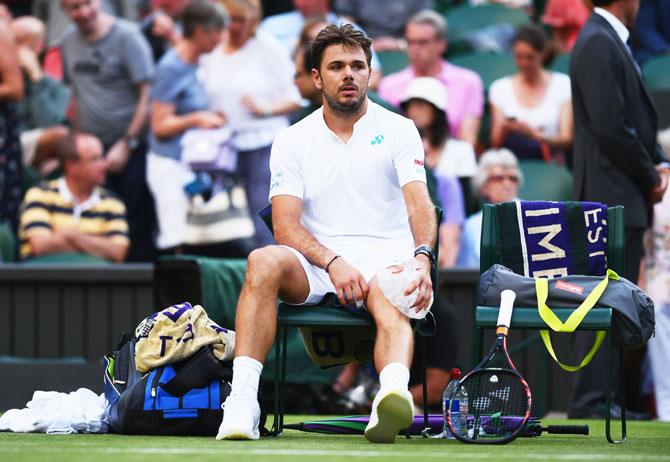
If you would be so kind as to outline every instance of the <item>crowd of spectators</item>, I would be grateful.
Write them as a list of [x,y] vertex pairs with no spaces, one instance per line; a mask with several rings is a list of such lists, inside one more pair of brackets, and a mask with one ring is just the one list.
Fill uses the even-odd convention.
[[[592,9],[584,0],[548,0],[543,11],[533,11],[531,0],[510,0],[501,3],[528,13],[536,21],[517,29],[509,45],[518,71],[485,87],[480,74],[449,62],[449,26],[433,0],[293,0],[288,10],[265,16],[261,0],[37,0],[0,5],[0,217],[20,238],[19,258],[33,258],[52,252],[80,252],[113,261],[152,261],[160,253],[182,253],[192,194],[186,186],[204,188],[207,196],[215,192],[200,173],[221,189],[223,175],[244,186],[249,213],[254,225],[253,248],[273,243],[272,235],[256,213],[268,203],[270,148],[277,134],[321,105],[321,92],[314,86],[310,42],[326,24],[350,22],[370,34],[375,52],[406,52],[408,67],[394,73],[385,72],[377,55],[373,55],[370,98],[413,120],[422,137],[435,200],[445,211],[440,228],[440,267],[476,268],[479,264],[480,203],[517,199],[523,175],[517,158],[560,163],[569,158],[574,136],[569,76],[546,69],[553,52],[569,52]],[[633,39],[634,53],[640,62],[670,51],[670,7],[663,0],[642,0]],[[182,156],[189,131],[227,144],[225,169],[216,158],[205,171],[194,171]],[[24,169],[33,170],[45,181],[25,192]],[[477,5],[490,2],[472,0],[459,3]]]

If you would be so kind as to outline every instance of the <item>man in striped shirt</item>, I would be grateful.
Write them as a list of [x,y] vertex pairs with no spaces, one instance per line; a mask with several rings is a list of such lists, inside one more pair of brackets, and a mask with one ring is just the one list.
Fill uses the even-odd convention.
[[58,253],[79,253],[92,255],[118,263],[125,259],[129,247],[128,228],[124,204],[111,193],[101,187],[105,180],[107,167],[101,142],[93,135],[80,133],[70,135],[57,145],[57,151],[60,156],[64,171],[64,177],[43,183],[27,191],[22,207],[19,234],[21,241],[20,253],[23,259],[43,255]]

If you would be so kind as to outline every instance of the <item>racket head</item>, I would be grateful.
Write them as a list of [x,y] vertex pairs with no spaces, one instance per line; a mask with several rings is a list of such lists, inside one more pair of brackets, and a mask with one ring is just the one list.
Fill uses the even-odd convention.
[[483,368],[472,371],[464,377],[449,398],[454,399],[463,389],[467,394],[467,403],[460,402],[457,410],[450,406],[447,415],[447,424],[456,438],[464,443],[485,444],[502,444],[510,442],[522,434],[530,417],[532,400],[530,390],[527,383],[516,370],[503,368]]

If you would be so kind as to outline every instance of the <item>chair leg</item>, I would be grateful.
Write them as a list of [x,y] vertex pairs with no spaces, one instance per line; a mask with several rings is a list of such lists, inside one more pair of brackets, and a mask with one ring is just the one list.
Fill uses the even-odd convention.
[[606,437],[609,443],[617,444],[624,443],[627,439],[626,419],[625,408],[625,385],[624,362],[624,355],[623,350],[619,349],[620,381],[620,392],[621,420],[621,439],[615,441],[611,435],[611,380],[612,376],[611,369],[611,352],[612,350],[611,331],[608,331],[607,340],[606,375],[607,375],[606,386]]
[[282,342],[282,353],[281,384],[281,412],[279,421],[280,425],[279,430],[280,434],[282,433],[283,429],[285,409],[286,380],[287,356],[287,335],[288,327],[284,325],[281,330]]
[[474,342],[475,346],[473,362],[473,367],[478,364],[482,355],[483,343],[483,329],[480,327],[475,325]]
[[279,423],[280,405],[280,362],[281,344],[279,335],[276,336],[274,344],[274,356],[275,360],[274,365],[274,414],[273,425],[269,435],[272,436],[278,436],[282,430]]
[[425,431],[428,427],[428,420],[429,416],[428,403],[427,378],[426,363],[426,339],[424,336],[420,335],[419,343],[421,363],[422,379],[423,408],[423,423],[424,423],[422,435],[426,438],[428,436]]

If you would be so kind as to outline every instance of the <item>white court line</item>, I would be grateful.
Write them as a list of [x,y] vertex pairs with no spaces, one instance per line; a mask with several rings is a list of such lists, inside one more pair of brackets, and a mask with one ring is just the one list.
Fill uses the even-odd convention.
[[[448,457],[445,451],[433,452],[418,451],[411,454],[402,452],[382,451],[362,451],[279,449],[231,449],[226,443],[222,443],[220,448],[166,448],[158,447],[128,448],[76,447],[40,448],[29,448],[31,454],[79,453],[96,454],[155,455],[231,455],[296,456],[320,456],[372,458],[437,458],[444,459]],[[470,459],[535,460],[563,460],[567,461],[582,460],[639,461],[670,461],[670,455],[597,454],[581,453],[563,454],[539,453],[512,453],[508,454],[500,453],[472,452],[459,455]],[[0,454],[13,454],[25,452],[29,445],[21,444],[12,444],[0,446]]]

